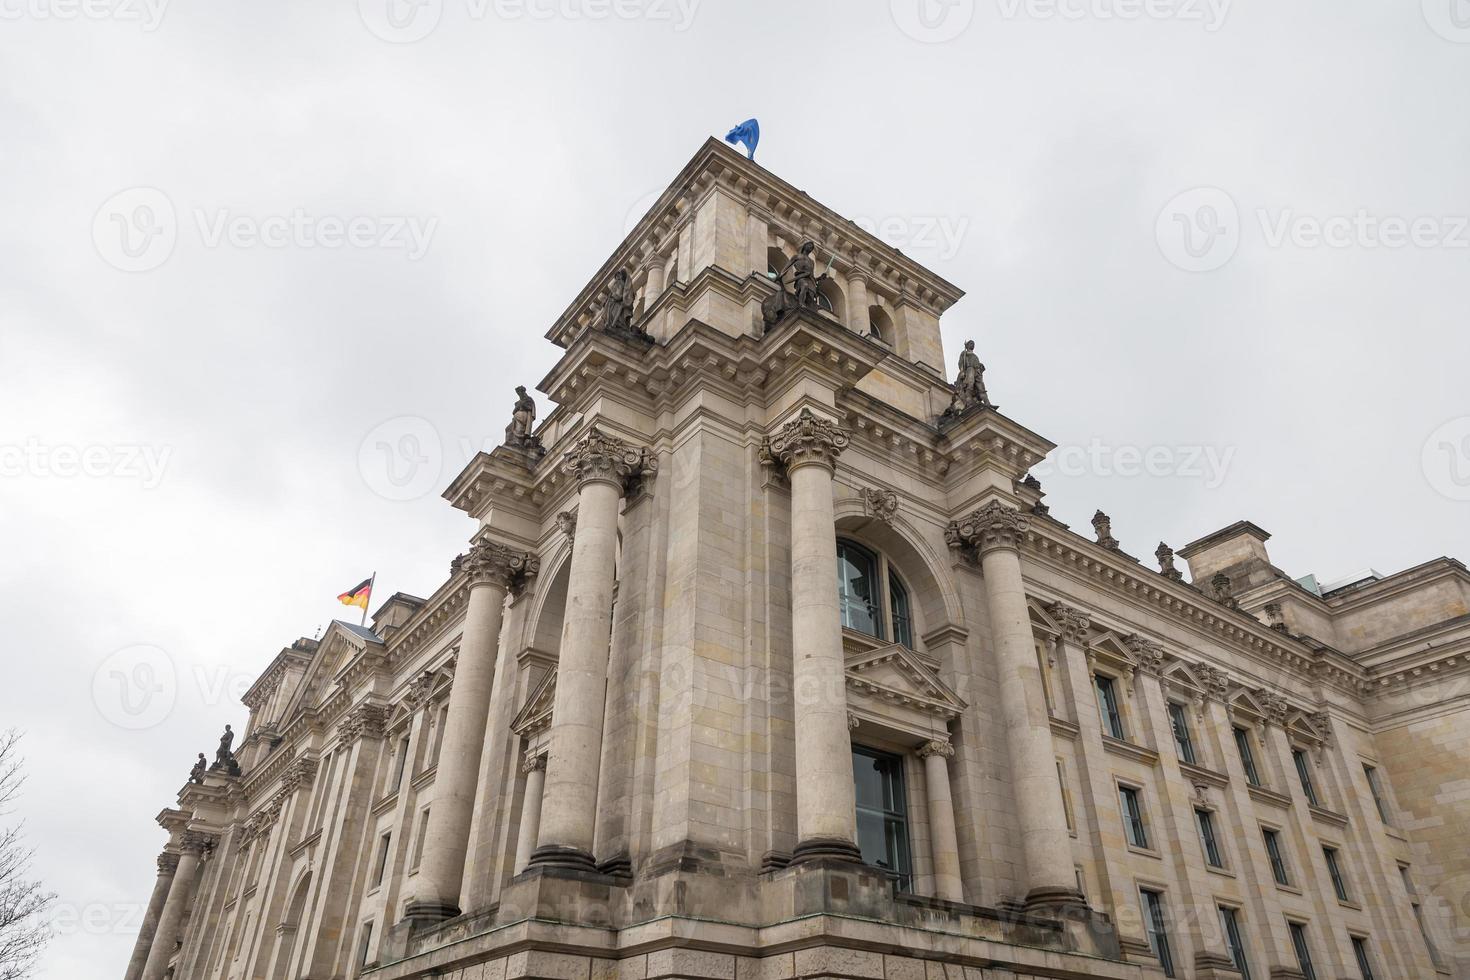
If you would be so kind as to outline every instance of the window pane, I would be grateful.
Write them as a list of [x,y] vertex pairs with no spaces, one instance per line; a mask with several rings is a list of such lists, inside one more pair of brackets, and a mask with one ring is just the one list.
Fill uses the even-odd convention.
[[1113,738],[1124,739],[1124,732],[1116,695],[1116,687],[1112,678],[1101,675],[1095,675],[1095,682],[1104,732]]
[[912,630],[908,592],[894,574],[890,565],[889,572],[889,589],[891,613],[893,624],[893,639],[911,649],[913,648]]
[[901,757],[854,746],[852,756],[857,802],[857,822],[858,844],[864,862],[890,872],[900,890],[911,888],[911,867],[906,802]]
[[1289,923],[1289,928],[1296,957],[1301,971],[1308,980],[1317,980],[1305,933],[1305,927],[1298,923]]
[[1185,706],[1170,701],[1168,708],[1177,751],[1182,761],[1195,765],[1196,759],[1192,744],[1192,738],[1189,731]]
[[1367,947],[1367,941],[1360,937],[1352,937],[1352,946],[1362,980],[1375,980]]
[[1247,730],[1236,726],[1233,731],[1236,744],[1247,781],[1254,786],[1261,786],[1255,764]]
[[871,553],[849,542],[839,541],[837,545],[839,602],[843,626],[870,635],[881,638],[876,600],[876,562]]
[[1315,806],[1319,804],[1310,770],[1310,763],[1304,751],[1297,749],[1292,749],[1292,756],[1303,790],[1310,804]]

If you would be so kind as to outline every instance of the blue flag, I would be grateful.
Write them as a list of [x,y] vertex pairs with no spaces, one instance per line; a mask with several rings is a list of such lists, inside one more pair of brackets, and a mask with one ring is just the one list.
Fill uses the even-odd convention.
[[756,149],[760,136],[760,130],[758,120],[751,118],[737,125],[726,135],[725,140],[732,144],[743,143],[747,149],[748,158],[753,160]]

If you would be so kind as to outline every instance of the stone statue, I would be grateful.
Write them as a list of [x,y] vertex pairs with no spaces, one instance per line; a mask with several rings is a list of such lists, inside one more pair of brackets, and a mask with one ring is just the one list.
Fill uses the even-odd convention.
[[996,407],[989,399],[983,378],[985,367],[974,352],[974,340],[966,342],[959,358],[957,375],[953,387],[952,402],[944,413],[944,417],[957,417],[977,407],[992,408]]
[[632,312],[632,297],[627,270],[620,268],[614,272],[606,303],[604,322],[604,331],[631,333]]
[[529,395],[525,386],[517,386],[515,390],[518,397],[512,411],[512,419],[505,431],[505,445],[540,456],[544,452],[540,437],[533,433],[536,410],[534,401]]
[[[764,327],[767,331],[794,308],[819,309],[820,283],[831,278],[825,272],[819,276],[815,274],[814,241],[808,240],[803,242],[798,251],[774,277],[779,291],[762,302],[762,315]],[[792,272],[791,287],[788,291],[786,274]]]
[[196,762],[192,768],[189,775],[189,782],[195,784],[203,784],[206,771],[207,771],[207,761],[204,753],[199,753]]
[[231,726],[227,724],[223,733],[220,738],[214,763],[210,767],[210,771],[223,771],[232,776],[241,776],[241,769],[231,750],[234,738],[234,734]]

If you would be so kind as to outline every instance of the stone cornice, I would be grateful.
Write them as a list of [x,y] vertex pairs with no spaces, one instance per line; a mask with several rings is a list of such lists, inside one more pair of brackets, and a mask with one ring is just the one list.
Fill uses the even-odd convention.
[[1335,597],[1330,594],[1322,599],[1332,611],[1339,614],[1363,605],[1369,605],[1389,599],[1398,594],[1420,588],[1439,579],[1455,578],[1470,587],[1470,574],[1461,562],[1444,556],[1384,577],[1378,581]]
[[964,295],[961,290],[873,235],[718,140],[707,140],[548,330],[545,337],[563,348],[595,322],[601,295],[616,268],[637,269],[647,264],[651,250],[666,251],[672,244],[672,233],[690,219],[698,203],[717,187],[761,214],[779,231],[796,238],[810,237],[837,253],[836,274],[844,277],[856,266],[882,290],[924,305],[938,315]]

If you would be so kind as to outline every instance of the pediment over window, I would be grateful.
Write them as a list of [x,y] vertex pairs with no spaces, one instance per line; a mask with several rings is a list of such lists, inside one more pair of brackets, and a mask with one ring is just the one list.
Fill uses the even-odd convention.
[[512,721],[511,728],[514,733],[528,739],[542,732],[549,730],[552,719],[555,697],[557,672],[549,670],[531,690],[524,705]]
[[921,657],[901,644],[891,644],[876,649],[848,654],[846,658],[846,682],[849,698],[849,707],[859,719],[866,718],[924,737],[945,729],[968,706]]

